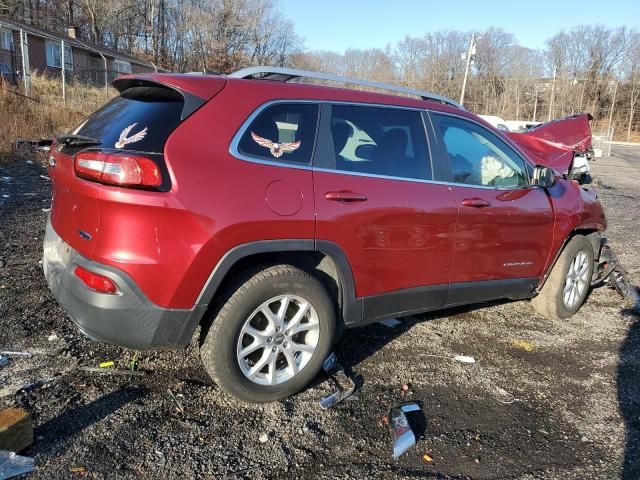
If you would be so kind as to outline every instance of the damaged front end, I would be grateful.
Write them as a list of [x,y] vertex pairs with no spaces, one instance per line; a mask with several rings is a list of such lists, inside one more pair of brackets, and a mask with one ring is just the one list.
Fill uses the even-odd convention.
[[606,239],[602,238],[600,244],[600,251],[598,257],[598,263],[594,272],[591,287],[595,287],[607,282],[622,298],[629,298],[638,303],[637,292],[629,283],[627,273],[622,266],[610,246],[606,244]]
[[592,136],[589,122],[593,117],[587,113],[554,120],[524,132],[507,132],[508,137],[512,140],[530,156],[535,160],[536,164],[548,167],[576,181],[582,185],[591,183],[589,160],[593,157]]

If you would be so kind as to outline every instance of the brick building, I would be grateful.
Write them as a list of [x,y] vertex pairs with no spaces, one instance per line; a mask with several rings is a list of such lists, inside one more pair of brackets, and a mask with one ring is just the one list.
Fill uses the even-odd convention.
[[[78,30],[74,27],[70,27],[66,35],[48,31],[4,17],[0,17],[0,71],[4,79],[17,84],[22,76],[23,55],[28,58],[28,67],[31,72],[46,73],[53,76],[61,76],[63,59],[65,64],[65,75],[70,79],[98,85],[109,83],[120,74],[150,72],[155,70],[151,63],[117,51],[85,41],[78,37]],[[26,41],[21,42],[21,30]]]

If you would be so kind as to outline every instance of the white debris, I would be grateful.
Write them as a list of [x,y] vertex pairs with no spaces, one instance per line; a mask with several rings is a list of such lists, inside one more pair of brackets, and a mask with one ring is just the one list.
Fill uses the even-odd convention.
[[454,357],[454,361],[455,360],[459,362],[468,364],[472,364],[476,363],[476,362],[475,358],[471,356],[466,356],[458,355]]
[[12,180],[12,177],[8,176],[0,176],[0,179],[4,180],[3,181],[8,183],[9,182]]
[[28,164],[32,164],[35,163],[31,160],[26,160],[26,163]]
[[5,198],[10,198],[10,195],[6,194],[3,194],[2,197]]
[[50,177],[49,177],[45,175],[40,175],[40,179],[41,178],[48,180],[51,180]]
[[267,443],[269,439],[269,435],[267,433],[263,433],[259,438],[260,443]]
[[48,336],[48,341],[54,341],[58,339],[58,336],[54,333]]
[[41,212],[48,213],[51,211],[51,207],[47,208],[42,208],[41,210],[43,211]]

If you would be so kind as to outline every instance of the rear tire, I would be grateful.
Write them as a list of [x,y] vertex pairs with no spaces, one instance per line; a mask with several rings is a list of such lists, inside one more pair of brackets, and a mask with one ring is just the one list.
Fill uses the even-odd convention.
[[587,296],[591,282],[594,264],[593,260],[594,256],[592,245],[583,235],[576,235],[567,244],[560,255],[541,291],[536,297],[532,299],[532,304],[535,310],[542,315],[552,319],[564,319],[573,316],[579,309]]
[[230,395],[245,402],[258,403],[278,400],[299,392],[316,376],[333,346],[336,322],[334,305],[325,288],[318,279],[307,272],[291,265],[275,265],[246,275],[226,292],[220,305],[214,311],[210,327],[203,334],[200,348],[201,358],[206,370],[217,385]]

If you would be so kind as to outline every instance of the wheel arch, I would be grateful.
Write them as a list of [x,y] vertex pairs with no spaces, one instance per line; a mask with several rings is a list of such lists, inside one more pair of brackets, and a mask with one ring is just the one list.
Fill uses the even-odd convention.
[[[307,239],[280,239],[251,242],[237,246],[227,252],[212,270],[195,304],[210,306],[221,288],[239,273],[257,265],[264,264],[289,263],[316,274],[337,302],[340,320],[346,325],[358,322],[362,317],[361,301],[356,298],[353,271],[345,254],[339,246],[332,242]],[[335,287],[330,286],[331,278],[335,283]]]
[[536,291],[539,291],[545,284],[558,259],[568,243],[576,236],[579,235],[586,237],[592,246],[594,254],[594,261],[598,261],[599,257],[602,236],[601,231],[597,228],[581,226],[573,229],[566,237],[554,255],[553,261],[548,264],[539,284]]

